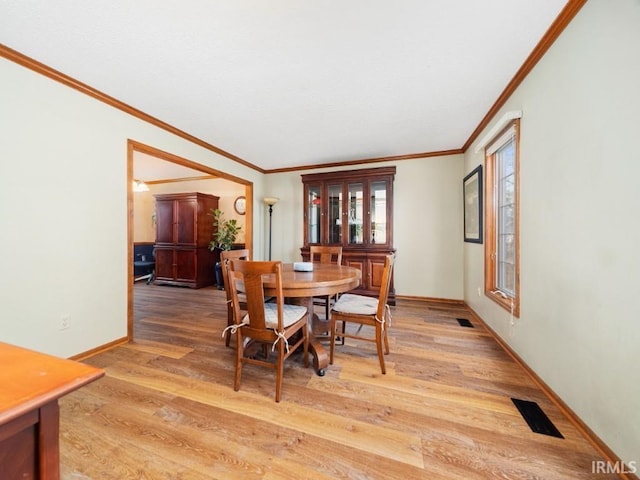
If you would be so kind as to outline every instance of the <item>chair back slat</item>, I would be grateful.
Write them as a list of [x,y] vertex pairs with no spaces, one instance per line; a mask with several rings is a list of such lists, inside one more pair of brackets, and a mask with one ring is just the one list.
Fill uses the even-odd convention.
[[342,264],[342,246],[324,246],[314,245],[310,247],[310,262],[318,262],[322,264],[329,264],[334,263],[339,265]]

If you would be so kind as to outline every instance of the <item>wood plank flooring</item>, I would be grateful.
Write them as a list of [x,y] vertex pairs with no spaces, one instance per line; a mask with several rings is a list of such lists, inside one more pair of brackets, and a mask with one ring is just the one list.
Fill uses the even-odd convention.
[[[135,341],[86,359],[87,363],[105,368],[107,376],[61,399],[61,471],[63,479],[269,479],[581,479],[618,478],[614,475],[592,473],[594,462],[604,459],[463,307],[400,299],[392,310],[393,320],[389,335],[391,352],[387,357],[387,374],[381,376],[373,344],[352,340],[337,348],[335,362],[321,378],[311,368],[303,369],[301,355],[292,355],[286,366],[281,403],[274,403],[275,371],[250,365],[244,367],[240,392],[233,392],[234,348],[226,348],[221,333],[226,323],[225,293],[212,288],[195,290],[139,283],[135,285]],[[565,438],[557,438],[532,432],[511,401],[511,396],[537,402]],[[469,318],[476,328],[461,327],[455,318]]]

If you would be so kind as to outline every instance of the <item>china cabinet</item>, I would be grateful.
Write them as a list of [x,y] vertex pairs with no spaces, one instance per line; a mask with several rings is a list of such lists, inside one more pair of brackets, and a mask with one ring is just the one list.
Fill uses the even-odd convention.
[[[374,296],[378,295],[386,255],[395,252],[393,245],[393,184],[396,167],[374,168],[302,175],[304,190],[304,242],[301,252],[303,260],[308,261],[310,245],[326,245],[343,246],[343,264],[359,268],[362,272],[361,284],[353,293]],[[389,297],[389,303],[395,305],[395,292],[392,281]]]

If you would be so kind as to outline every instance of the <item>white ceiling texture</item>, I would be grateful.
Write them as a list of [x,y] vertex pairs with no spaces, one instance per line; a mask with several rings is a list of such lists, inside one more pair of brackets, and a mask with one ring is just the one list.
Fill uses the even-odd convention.
[[105,0],[1,0],[0,5],[0,43],[38,61],[266,171],[364,159],[449,151],[462,147],[566,4],[563,0]]

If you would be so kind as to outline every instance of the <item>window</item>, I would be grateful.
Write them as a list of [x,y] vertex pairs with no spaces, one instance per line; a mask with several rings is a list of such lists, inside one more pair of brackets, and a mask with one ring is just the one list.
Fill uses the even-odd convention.
[[485,294],[516,316],[519,316],[519,203],[518,180],[519,120],[514,120],[488,145],[485,152],[486,176],[485,272]]

